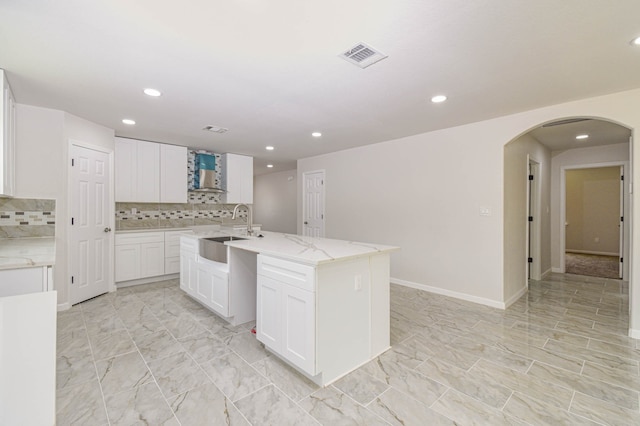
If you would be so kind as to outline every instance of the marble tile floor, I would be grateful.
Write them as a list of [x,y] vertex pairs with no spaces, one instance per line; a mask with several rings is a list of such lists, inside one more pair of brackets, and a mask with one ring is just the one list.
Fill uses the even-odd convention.
[[531,281],[529,292],[505,311],[399,286],[391,285],[392,350],[325,388],[319,388],[266,351],[250,331],[252,323],[233,328],[182,293],[175,280],[121,289],[78,305],[58,315],[57,378],[57,425],[66,425],[333,425],[552,425],[565,424],[640,425],[640,341],[626,337],[628,318],[628,287],[623,281],[571,275],[553,274],[543,281]]

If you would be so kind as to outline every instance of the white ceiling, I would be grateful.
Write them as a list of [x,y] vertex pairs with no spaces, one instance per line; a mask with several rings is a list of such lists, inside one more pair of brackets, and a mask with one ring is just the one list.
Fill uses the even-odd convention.
[[[266,163],[274,163],[273,171],[295,168],[296,159],[482,120],[562,102],[640,87],[640,49],[628,43],[640,34],[640,0],[519,0],[350,0],[301,1],[297,0],[184,0],[120,0],[98,1],[4,0],[0,2],[0,67],[6,70],[18,102],[63,110],[114,129],[117,135],[255,156],[256,174],[266,172]],[[361,41],[390,56],[363,70],[337,57]],[[144,87],[155,87],[164,93],[159,99],[141,94]],[[223,135],[200,130],[208,124],[231,129]],[[450,97],[446,103],[433,104],[428,100],[438,93]],[[135,127],[122,124],[123,117],[137,120]],[[322,131],[323,138],[311,138],[311,131]],[[263,148],[268,145],[276,146],[271,153]]]

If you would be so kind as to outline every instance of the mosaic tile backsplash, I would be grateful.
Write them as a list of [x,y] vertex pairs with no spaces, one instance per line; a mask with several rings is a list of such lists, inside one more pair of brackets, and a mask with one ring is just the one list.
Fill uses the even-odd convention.
[[242,210],[235,221],[231,219],[235,204],[220,204],[220,194],[196,192],[189,191],[188,203],[183,204],[177,203],[116,203],[116,230],[155,228],[176,228],[205,225],[215,225],[235,223],[246,223],[246,211]]
[[5,198],[0,198],[0,238],[50,237],[55,236],[55,208],[56,204],[55,200],[31,199]]

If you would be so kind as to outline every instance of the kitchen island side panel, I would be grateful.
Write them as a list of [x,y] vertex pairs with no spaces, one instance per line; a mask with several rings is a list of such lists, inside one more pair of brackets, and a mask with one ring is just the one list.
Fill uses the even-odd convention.
[[326,385],[370,360],[370,274],[368,257],[331,262],[317,266],[316,328],[317,371],[322,374],[321,385]]
[[374,357],[384,352],[390,348],[390,257],[388,253],[374,255],[369,257],[371,276],[371,324],[370,328],[371,336],[371,356]]

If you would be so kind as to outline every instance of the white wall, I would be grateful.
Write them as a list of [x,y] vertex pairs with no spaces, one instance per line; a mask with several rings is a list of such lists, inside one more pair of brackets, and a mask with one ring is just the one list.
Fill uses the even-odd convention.
[[285,171],[255,176],[254,181],[254,203],[253,208],[254,218],[254,222],[262,225],[262,230],[295,234],[297,227],[297,179],[296,170]]
[[[632,90],[538,109],[485,121],[413,136],[396,140],[299,160],[298,165],[298,193],[302,192],[301,177],[304,172],[320,169],[326,169],[326,235],[332,237],[399,245],[403,249],[392,257],[391,271],[394,280],[497,306],[504,305],[504,238],[503,197],[504,145],[541,124],[561,118],[578,116],[608,119],[632,129],[640,128],[640,90]],[[635,292],[633,275],[631,281],[631,328],[640,332],[640,289]],[[640,250],[640,227],[634,227],[633,241]],[[491,216],[483,217],[478,214],[480,206],[491,209]],[[640,270],[640,256],[632,257],[633,270]],[[635,149],[633,162],[640,165],[640,149]],[[640,174],[634,174],[635,187],[640,187]],[[300,196],[298,202],[298,225],[302,212]],[[633,220],[640,220],[640,208],[634,211]]]
[[507,144],[504,148],[504,299],[507,305],[518,299],[527,289],[527,242],[528,224],[527,220],[528,170],[529,159],[539,163],[538,170],[539,212],[533,214],[539,227],[540,253],[532,253],[532,257],[536,257],[539,263],[541,275],[551,270],[550,222],[551,152],[530,135],[526,134]]
[[[564,216],[562,212],[562,193],[563,169],[591,167],[595,165],[604,165],[630,162],[630,148],[628,143],[588,148],[575,149],[552,153],[552,181],[551,200],[552,216],[551,227],[552,267],[555,272],[564,272],[564,256],[562,239],[564,235]],[[632,181],[631,177],[635,178],[640,177],[638,173],[632,174],[632,170],[626,170],[625,185],[627,189],[625,193],[625,217],[631,217],[630,209],[633,198],[629,195],[628,184]],[[624,267],[625,271],[624,276],[629,277],[631,262],[625,262]],[[630,235],[630,228],[631,222],[625,220],[625,235]],[[640,206],[636,206],[633,219],[640,216]],[[625,252],[631,255],[628,241],[625,241]],[[636,250],[640,250],[640,239],[636,244]],[[640,315],[640,297],[638,303],[638,315]],[[640,163],[635,162],[635,168],[639,167]],[[640,317],[639,322],[636,328],[640,329]],[[640,293],[640,287],[636,293]]]
[[56,256],[54,270],[54,285],[58,293],[58,304],[64,305],[69,301],[68,239],[68,210],[69,140],[75,140],[113,150],[114,142],[114,131],[83,119],[61,111],[27,105],[17,104],[16,178],[16,198],[43,198],[56,200]]

